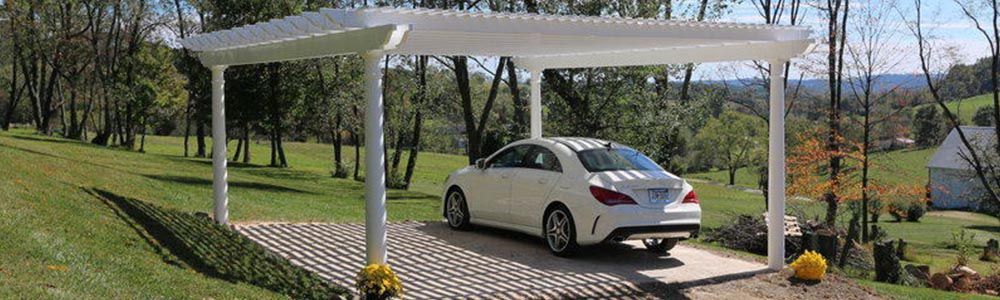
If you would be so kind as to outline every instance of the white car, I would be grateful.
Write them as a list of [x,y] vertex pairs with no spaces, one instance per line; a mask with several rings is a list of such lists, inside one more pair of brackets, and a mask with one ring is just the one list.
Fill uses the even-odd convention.
[[571,254],[581,246],[640,239],[650,251],[667,252],[680,240],[689,238],[700,230],[701,212],[698,198],[691,185],[681,178],[665,171],[648,157],[633,149],[616,143],[590,138],[552,138],[523,139],[507,146],[485,159],[477,160],[475,164],[449,174],[445,184],[443,214],[452,229],[466,229],[475,224],[514,230],[542,237],[552,253],[562,256]]

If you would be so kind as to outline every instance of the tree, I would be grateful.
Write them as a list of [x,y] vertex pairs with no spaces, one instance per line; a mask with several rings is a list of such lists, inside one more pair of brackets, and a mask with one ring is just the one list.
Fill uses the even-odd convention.
[[973,117],[973,123],[977,126],[996,126],[993,124],[996,124],[992,114],[995,108],[991,105],[987,105],[978,108],[975,113]]
[[838,205],[841,200],[837,192],[841,189],[841,173],[843,157],[842,145],[843,137],[841,120],[844,56],[846,42],[848,18],[851,5],[849,0],[826,0],[826,6],[822,8],[825,13],[827,28],[826,42],[828,47],[826,72],[829,92],[829,105],[827,109],[827,120],[828,128],[826,148],[828,163],[828,189],[822,198],[827,204],[827,209],[825,222],[828,227],[835,227]]
[[725,111],[717,118],[710,119],[696,136],[701,150],[705,152],[722,167],[727,170],[729,184],[734,186],[736,171],[740,168],[747,166],[758,149],[763,147],[766,136],[765,132],[758,120],[751,116],[733,111]]
[[865,0],[852,17],[853,23],[850,30],[855,39],[846,45],[849,55],[848,67],[850,74],[849,83],[855,104],[861,108],[860,122],[856,117],[851,120],[859,121],[862,131],[861,140],[861,206],[855,210],[857,219],[861,219],[861,240],[866,242],[870,239],[867,213],[869,209],[870,189],[869,171],[871,166],[870,159],[873,131],[875,126],[890,119],[905,107],[905,103],[884,103],[895,91],[898,86],[885,90],[878,90],[876,85],[881,83],[883,75],[892,72],[902,61],[901,50],[898,45],[895,35],[898,29],[896,23],[888,17],[895,7],[894,1],[881,1]]
[[913,119],[914,141],[920,147],[935,147],[941,143],[943,130],[942,125],[944,121],[937,107],[930,105],[919,107]]

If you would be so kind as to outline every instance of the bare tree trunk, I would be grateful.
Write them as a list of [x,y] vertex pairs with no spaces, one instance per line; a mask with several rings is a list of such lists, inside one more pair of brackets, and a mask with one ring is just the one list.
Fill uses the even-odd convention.
[[[414,104],[415,110],[409,156],[403,181],[403,189],[409,189],[409,188],[419,152],[421,135],[421,130],[423,118],[422,113],[423,104],[426,103],[427,93],[426,69],[428,58],[425,56],[417,56],[417,71],[419,78],[419,88],[418,95]],[[514,81],[515,87],[511,90],[516,92],[516,76],[508,79]]]

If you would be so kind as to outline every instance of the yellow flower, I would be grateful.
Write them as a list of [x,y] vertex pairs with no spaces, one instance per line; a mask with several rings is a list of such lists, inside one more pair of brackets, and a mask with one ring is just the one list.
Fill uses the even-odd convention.
[[402,297],[403,293],[403,288],[400,280],[388,265],[371,264],[365,267],[358,273],[357,278],[356,286],[362,295],[379,295],[385,297]]
[[795,277],[804,280],[821,280],[824,278],[827,267],[827,263],[823,256],[816,252],[807,250],[793,262],[789,265],[795,272]]

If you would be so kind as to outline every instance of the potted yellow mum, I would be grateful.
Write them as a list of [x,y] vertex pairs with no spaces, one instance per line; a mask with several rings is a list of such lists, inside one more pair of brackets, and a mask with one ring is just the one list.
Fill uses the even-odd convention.
[[403,288],[400,280],[387,264],[372,264],[367,266],[358,273],[357,277],[356,286],[359,292],[365,299],[374,300],[380,300],[394,298],[402,298],[403,294]]
[[827,263],[823,256],[814,251],[806,251],[789,265],[795,272],[794,277],[802,280],[819,281],[824,278],[827,267]]

